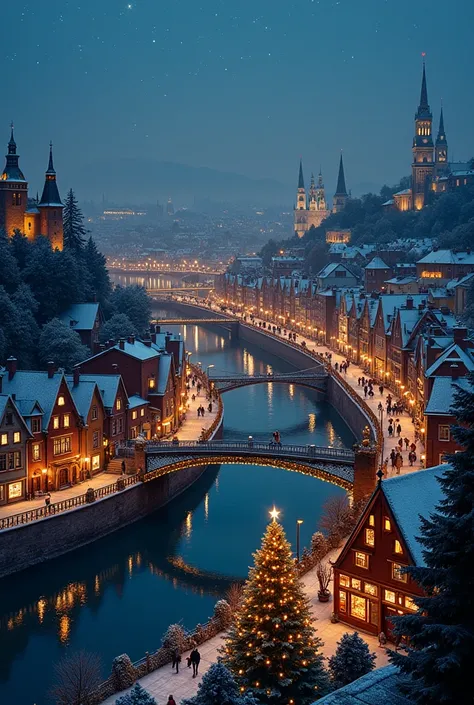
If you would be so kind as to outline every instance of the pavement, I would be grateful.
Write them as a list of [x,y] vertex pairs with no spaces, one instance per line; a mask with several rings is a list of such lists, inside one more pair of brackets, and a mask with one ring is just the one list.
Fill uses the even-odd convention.
[[[188,401],[189,408],[181,425],[176,434],[180,440],[197,440],[201,434],[202,430],[210,427],[218,413],[218,404],[214,401],[212,414],[208,412],[208,402],[206,398],[206,392],[203,388],[198,396],[197,391],[191,388]],[[59,502],[85,494],[89,487],[96,489],[113,484],[119,476],[115,474],[104,471],[90,479],[69,487],[51,493],[51,503]],[[0,519],[9,516],[33,510],[45,506],[45,497],[39,497],[35,499],[22,501],[0,506]],[[197,409],[201,404],[205,409],[205,417],[197,417]],[[197,395],[193,402],[192,393]]]
[[[222,632],[198,647],[201,657],[198,678],[192,679],[192,669],[188,669],[186,665],[186,658],[190,652],[185,652],[182,656],[179,673],[175,673],[170,664],[156,670],[139,680],[140,684],[156,699],[157,705],[165,705],[171,693],[177,703],[196,694],[201,679],[212,663],[216,662],[218,657],[218,650],[224,643],[225,632]],[[302,578],[306,593],[310,602],[310,608],[317,634],[323,641],[322,653],[327,658],[334,654],[338,642],[344,633],[357,631],[351,627],[340,623],[333,624],[330,620],[333,611],[332,596],[333,589],[332,580],[330,585],[331,597],[328,603],[320,603],[317,596],[319,586],[315,567]],[[366,641],[371,651],[376,653],[376,667],[380,667],[388,664],[388,657],[385,649],[379,646],[377,637],[360,633],[361,637]],[[124,691],[105,700],[102,705],[114,705],[118,697],[129,691]],[[334,561],[340,549],[328,554],[328,559]]]

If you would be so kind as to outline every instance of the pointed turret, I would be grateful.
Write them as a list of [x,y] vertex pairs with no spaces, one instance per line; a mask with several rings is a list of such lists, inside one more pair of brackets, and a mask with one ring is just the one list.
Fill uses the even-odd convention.
[[302,163],[302,159],[300,158],[299,172],[298,185],[298,191],[299,189],[303,189],[305,188],[304,183],[303,170]]
[[436,174],[437,177],[444,175],[448,169],[448,150],[447,139],[444,124],[443,106],[441,105],[438,133],[435,144],[435,152]]
[[348,196],[346,188],[344,169],[342,152],[340,158],[338,177],[337,186],[335,196]]
[[420,101],[416,117],[417,119],[431,117],[430,106],[429,108],[427,89],[425,62],[423,61],[422,81],[421,88],[420,97]]
[[419,106],[415,116],[415,135],[412,150],[413,154],[412,173],[412,209],[419,210],[424,207],[429,191],[432,186],[434,175],[434,163],[435,159],[432,132],[432,117],[428,101],[426,74],[425,63],[423,59],[422,81]]
[[339,212],[344,209],[349,197],[347,192],[345,178],[343,159],[341,151],[339,166],[338,177],[336,191],[333,198],[333,212],[335,213]]
[[56,173],[54,169],[53,161],[52,142],[50,144],[50,149],[48,167],[45,176],[45,182],[41,199],[39,205],[42,206],[47,206],[62,207],[63,205],[61,202],[56,179]]
[[14,137],[14,127],[12,122],[11,124],[11,132],[10,139],[8,143],[8,152],[6,156],[6,163],[5,168],[0,178],[1,181],[25,182],[25,178],[19,167],[19,156],[17,153],[17,146]]

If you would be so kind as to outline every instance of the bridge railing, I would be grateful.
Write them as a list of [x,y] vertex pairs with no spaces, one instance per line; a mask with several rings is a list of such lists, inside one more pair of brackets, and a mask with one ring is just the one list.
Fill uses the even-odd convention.
[[328,377],[328,373],[324,370],[317,370],[312,373],[307,372],[277,373],[259,373],[251,375],[244,374],[220,375],[214,375],[209,378],[211,382],[242,381],[249,380],[263,380],[272,381],[273,379],[280,380],[302,380],[325,379]]
[[202,441],[181,441],[149,442],[146,447],[147,453],[159,453],[164,451],[197,452],[222,452],[229,451],[260,452],[299,457],[336,459],[348,462],[354,462],[354,452],[346,448],[324,447],[313,445],[280,444],[252,440],[246,441],[228,441],[224,440]]

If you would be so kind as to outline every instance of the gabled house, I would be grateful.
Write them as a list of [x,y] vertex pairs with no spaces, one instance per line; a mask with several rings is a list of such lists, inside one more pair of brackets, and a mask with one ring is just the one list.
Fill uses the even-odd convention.
[[438,480],[446,466],[436,466],[429,469],[395,477],[379,482],[357,524],[334,565],[334,612],[339,620],[359,630],[377,635],[383,631],[389,640],[393,640],[393,617],[417,611],[413,598],[422,595],[422,589],[403,569],[409,565],[424,566],[425,562],[422,547],[417,538],[420,534],[420,516],[429,517],[442,498],[442,491]]
[[323,289],[335,287],[354,287],[358,285],[358,279],[345,264],[333,262],[327,265],[321,270],[317,274],[316,278],[318,289]]
[[[32,435],[11,394],[0,394],[0,505],[9,504],[24,499],[27,493],[27,444]],[[2,388],[0,383],[0,392]]]
[[97,352],[99,348],[99,339],[100,329],[104,321],[103,315],[99,303],[79,303],[72,305],[64,312],[59,316],[60,320],[70,327],[73,330],[78,333],[81,339],[82,343],[90,348],[92,352]]
[[81,433],[81,451],[84,459],[83,468],[80,479],[84,479],[87,474],[94,475],[105,469],[106,453],[106,446],[104,434],[105,410],[101,394],[96,381],[88,381],[81,377],[77,369],[71,380],[67,377],[67,383],[80,416],[82,424]]

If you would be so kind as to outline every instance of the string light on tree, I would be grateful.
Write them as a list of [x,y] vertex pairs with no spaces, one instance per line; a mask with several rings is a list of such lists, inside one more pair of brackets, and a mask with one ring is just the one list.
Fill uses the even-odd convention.
[[274,507],[269,513],[271,519],[264,534],[261,547],[254,555],[254,563],[245,586],[242,604],[222,652],[222,660],[232,672],[242,692],[250,692],[262,703],[277,703],[283,705],[308,705],[324,695],[330,690],[328,675],[324,667],[320,648],[322,644],[312,627],[309,606],[302,584],[296,572],[291,547],[278,520],[281,512]]

